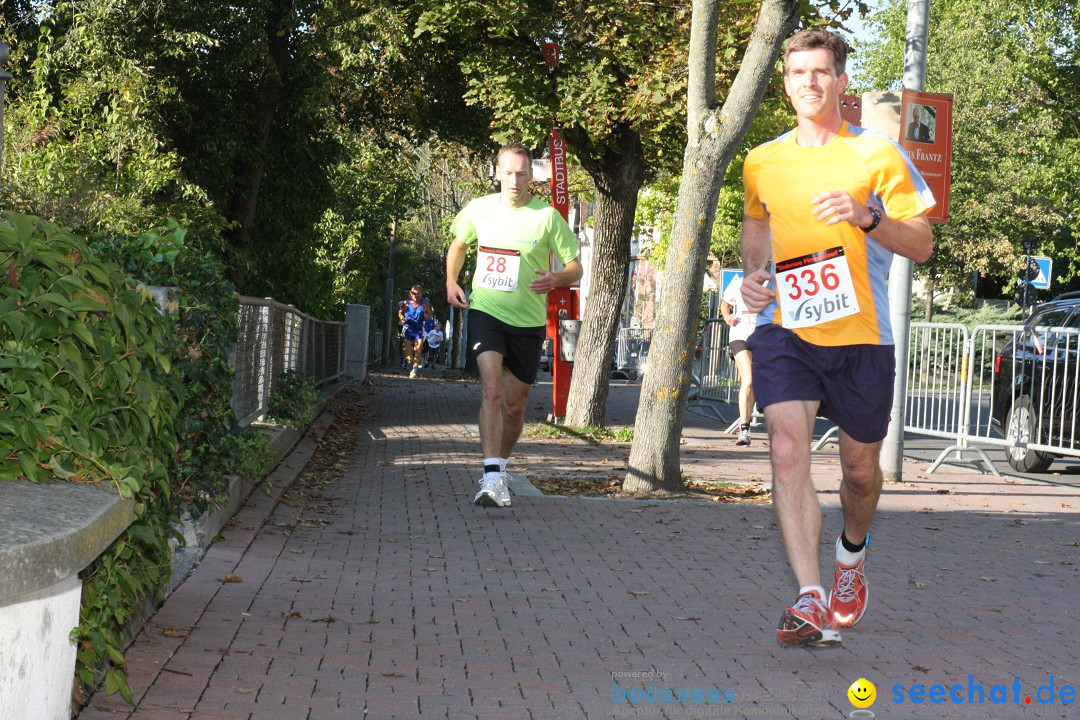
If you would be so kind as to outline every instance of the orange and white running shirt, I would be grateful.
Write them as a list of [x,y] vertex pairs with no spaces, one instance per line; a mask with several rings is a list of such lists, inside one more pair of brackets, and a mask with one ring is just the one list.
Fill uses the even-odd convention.
[[808,343],[824,346],[893,344],[886,284],[893,254],[859,228],[842,221],[830,226],[813,216],[811,198],[828,190],[845,190],[861,203],[879,208],[886,216],[900,221],[916,217],[936,204],[931,191],[900,145],[884,136],[845,122],[837,135],[821,147],[798,146],[795,129],[750,151],[744,164],[745,212],[750,217],[769,220],[772,250],[770,287],[776,291],[776,299],[758,315],[758,325],[777,324],[789,328]]

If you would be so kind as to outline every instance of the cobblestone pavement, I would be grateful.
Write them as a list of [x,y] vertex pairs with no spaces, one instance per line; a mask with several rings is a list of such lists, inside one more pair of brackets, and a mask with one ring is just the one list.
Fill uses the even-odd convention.
[[[774,624],[795,593],[770,507],[700,502],[560,498],[518,493],[509,509],[484,510],[469,504],[478,479],[478,383],[380,375],[340,393],[295,451],[273,474],[270,494],[258,490],[189,578],[167,600],[127,653],[137,707],[98,691],[79,719],[348,720],[399,718],[566,720],[609,718],[849,718],[848,685],[864,677],[878,689],[872,712],[879,718],[1052,718],[1080,716],[1068,692],[1080,684],[1080,645],[1076,617],[1080,490],[945,468],[929,476],[922,465],[907,464],[903,482],[886,486],[867,562],[871,607],[859,627],[843,632],[844,645],[824,650],[784,649],[775,644]],[[767,449],[759,432],[750,448],[737,448],[720,423],[688,414],[682,466],[693,478],[769,480]],[[627,446],[525,438],[510,469],[517,474],[620,471]],[[835,448],[816,453],[813,468],[825,509],[823,556],[827,561],[840,526]],[[316,471],[300,472],[332,422],[349,440],[347,453]],[[614,386],[608,408],[612,424],[633,424],[637,386]],[[550,413],[550,385],[538,385],[529,403],[531,420]]]

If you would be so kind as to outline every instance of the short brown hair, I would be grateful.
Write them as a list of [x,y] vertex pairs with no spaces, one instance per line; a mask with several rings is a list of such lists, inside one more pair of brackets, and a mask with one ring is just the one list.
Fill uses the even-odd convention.
[[496,157],[496,166],[498,165],[503,155],[508,153],[517,154],[525,157],[531,166],[533,159],[531,150],[525,145],[521,143],[509,143],[500,147]]
[[831,51],[834,57],[834,65],[838,76],[845,72],[847,55],[853,50],[841,35],[821,27],[815,27],[799,31],[790,37],[787,43],[784,56],[785,62],[785,75],[788,58],[791,52],[813,50],[821,48]]

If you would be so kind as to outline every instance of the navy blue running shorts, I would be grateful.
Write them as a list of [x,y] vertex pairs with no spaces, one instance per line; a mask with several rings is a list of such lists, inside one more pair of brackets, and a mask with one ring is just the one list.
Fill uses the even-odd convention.
[[758,326],[748,340],[752,356],[755,397],[759,408],[785,401],[820,401],[818,415],[830,419],[855,440],[864,443],[878,442],[886,437],[891,411],[895,370],[894,346],[888,345],[817,346],[803,341],[790,330],[774,324]]
[[530,327],[519,327],[508,324],[490,315],[478,310],[468,310],[468,340],[469,352],[476,356],[487,351],[494,351],[503,355],[503,364],[517,379],[526,384],[533,384],[538,374],[541,352],[546,332],[546,326]]
[[414,342],[423,338],[424,334],[422,326],[419,324],[413,325],[406,323],[403,329],[402,336],[404,340]]

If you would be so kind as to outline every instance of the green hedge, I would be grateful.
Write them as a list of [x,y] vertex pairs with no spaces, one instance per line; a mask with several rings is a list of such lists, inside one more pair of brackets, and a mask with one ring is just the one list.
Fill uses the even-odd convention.
[[84,684],[92,682],[96,669],[107,665],[106,688],[131,696],[123,670],[122,637],[143,598],[160,593],[169,579],[171,523],[175,517],[169,481],[178,454],[176,419],[187,395],[172,362],[177,348],[175,332],[148,294],[113,264],[95,258],[83,240],[39,218],[9,213],[0,215],[0,455],[0,481],[22,477],[37,482],[56,477],[79,483],[111,483],[121,495],[135,500],[135,522],[85,573],[80,626],[72,632],[78,642],[77,673]]
[[191,242],[185,229],[172,220],[165,225],[134,237],[114,234],[99,234],[89,238],[93,252],[122,266],[126,272],[149,283],[176,288],[177,312],[175,330],[178,343],[174,367],[187,392],[176,419],[178,439],[177,468],[172,483],[174,494],[195,518],[210,506],[225,499],[228,475],[260,476],[271,459],[264,435],[237,427],[232,405],[233,371],[229,362],[229,352],[236,339],[238,304],[233,286],[225,277],[225,266],[211,253]]
[[[237,301],[221,264],[211,254],[188,242],[185,229],[173,222],[135,237],[100,234],[85,240],[38,218],[9,213],[0,215],[0,473],[0,480],[19,478],[40,481],[57,478],[84,483],[109,482],[137,504],[135,522],[82,574],[84,585],[80,624],[72,633],[77,644],[76,699],[80,701],[104,669],[106,690],[132,700],[122,648],[126,631],[147,599],[159,600],[171,576],[170,538],[180,539],[175,529],[181,506],[195,516],[225,497],[228,475],[262,476],[270,461],[268,442],[262,434],[237,428],[231,406],[233,374],[228,356],[236,335]],[[163,314],[136,277],[149,283],[177,287],[173,308]]]

